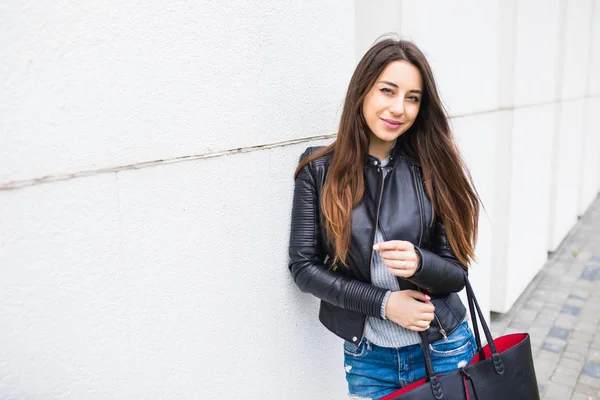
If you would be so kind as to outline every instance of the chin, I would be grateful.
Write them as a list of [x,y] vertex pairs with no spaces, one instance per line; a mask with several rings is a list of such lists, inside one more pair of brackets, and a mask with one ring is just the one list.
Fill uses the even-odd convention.
[[379,133],[379,132],[374,135],[381,140],[386,142],[390,142],[395,140],[402,135],[405,131],[404,129],[403,131],[396,133],[385,132]]

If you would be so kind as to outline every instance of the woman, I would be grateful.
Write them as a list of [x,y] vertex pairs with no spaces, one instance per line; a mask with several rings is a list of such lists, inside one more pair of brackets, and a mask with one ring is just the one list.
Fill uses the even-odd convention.
[[466,310],[457,294],[463,287],[467,265],[473,260],[479,213],[479,198],[454,142],[429,64],[421,51],[410,41],[387,39],[375,44],[359,62],[349,84],[336,140],[327,147],[309,148],[302,155],[296,171],[289,251],[289,268],[296,283],[302,291],[311,293],[321,299],[319,319],[333,333],[344,339],[345,368],[350,397],[356,399],[379,398],[425,376],[425,372],[420,333],[425,333],[429,340],[434,368],[437,374],[447,373],[468,363],[475,353],[475,341],[467,322]]

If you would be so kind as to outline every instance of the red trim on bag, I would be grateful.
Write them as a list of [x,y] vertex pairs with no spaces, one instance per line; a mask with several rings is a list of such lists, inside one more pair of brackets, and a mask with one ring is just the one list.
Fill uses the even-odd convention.
[[[528,334],[526,333],[517,333],[503,336],[494,340],[495,345],[499,354],[515,346],[523,341],[527,338]],[[487,359],[491,357],[491,351],[488,345],[486,345],[483,350],[484,350],[485,358]],[[479,355],[478,352],[469,364],[473,364],[479,361]]]
[[[528,337],[528,333],[517,333],[515,334],[505,335],[494,340],[495,345],[499,354],[500,354],[522,342]],[[393,400],[398,396],[406,393],[428,382],[423,378],[409,385],[380,399],[383,400]],[[488,344],[483,348],[486,359],[491,358],[491,351]],[[477,353],[470,362],[471,365],[479,362],[479,354]],[[469,399],[469,395],[467,392],[467,399]],[[438,378],[442,376],[439,374]]]
[[408,392],[426,383],[427,382],[425,378],[423,378],[419,380],[397,391],[396,391],[389,395],[384,396],[386,397],[381,398],[381,400],[392,400],[397,396]]

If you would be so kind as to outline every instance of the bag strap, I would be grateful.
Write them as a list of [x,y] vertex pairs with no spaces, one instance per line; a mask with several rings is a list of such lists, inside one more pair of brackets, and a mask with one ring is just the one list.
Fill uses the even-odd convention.
[[[482,342],[481,341],[479,328],[478,326],[476,312],[473,307],[468,306],[468,308],[473,326],[476,341],[476,345],[480,360],[485,360],[485,353],[483,350]],[[471,304],[472,300],[468,291],[467,296],[468,304]],[[466,272],[465,275],[466,277]]]
[[[504,374],[504,365],[495,345],[491,332],[482,312],[466,274],[464,276],[469,308],[473,317],[472,308],[474,305],[489,346],[496,373],[500,375]],[[480,350],[480,361],[485,360],[485,354],[481,358],[483,351],[480,341],[476,344]],[[477,319],[473,320],[474,330],[477,331]]]
[[[486,338],[491,354],[495,371],[501,376],[504,372],[504,365],[495,345],[490,329],[484,317],[466,273],[464,275],[465,286],[467,294],[468,306],[474,328],[477,347],[481,361],[485,360],[485,355],[481,341],[480,335],[478,329],[478,318]],[[440,383],[436,376],[431,358],[429,347],[429,342],[426,331],[419,333],[421,338],[421,345],[423,349],[427,378],[431,385],[434,398],[438,400],[443,398],[443,391]]]
[[429,341],[427,335],[425,331],[419,333],[421,337],[421,342],[425,358],[426,379],[430,383],[432,390],[433,395],[436,400],[440,400],[444,398],[443,390],[435,373],[429,352]]

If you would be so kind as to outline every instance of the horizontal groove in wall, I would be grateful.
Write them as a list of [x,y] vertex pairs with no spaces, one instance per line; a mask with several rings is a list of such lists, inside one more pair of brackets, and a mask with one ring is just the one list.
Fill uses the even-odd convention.
[[[38,185],[109,173],[116,173],[129,170],[139,169],[181,162],[213,158],[229,155],[264,150],[318,140],[334,139],[336,133],[322,135],[288,140],[284,141],[232,149],[195,155],[182,156],[169,159],[154,160],[126,165],[111,167],[45,176],[37,178],[9,181],[0,183],[0,191],[14,190]],[[472,113],[468,113],[451,115],[450,119],[454,119],[489,114],[501,111],[507,111],[547,105],[571,101],[582,100],[600,97],[600,95],[586,96],[561,100],[544,102],[516,106],[500,107],[493,109],[477,111]]]
[[600,98],[600,95],[587,95],[585,96],[576,97],[570,98],[566,98],[553,101],[540,102],[517,105],[508,106],[504,106],[493,109],[477,111],[476,112],[459,114],[454,114],[449,117],[452,119],[461,118],[481,115],[490,114],[495,112],[504,111],[508,111],[520,109],[524,109],[542,106],[562,103],[567,102],[571,102],[596,98]]
[[116,173],[120,172],[182,162],[189,161],[213,158],[240,153],[244,153],[280,147],[318,140],[331,139],[335,137],[335,133],[289,140],[267,144],[258,145],[232,149],[195,155],[182,156],[168,159],[155,160],[125,165],[120,166],[81,171],[70,173],[44,176],[39,178],[11,181],[0,183],[0,191],[13,190],[43,184],[109,173]]

